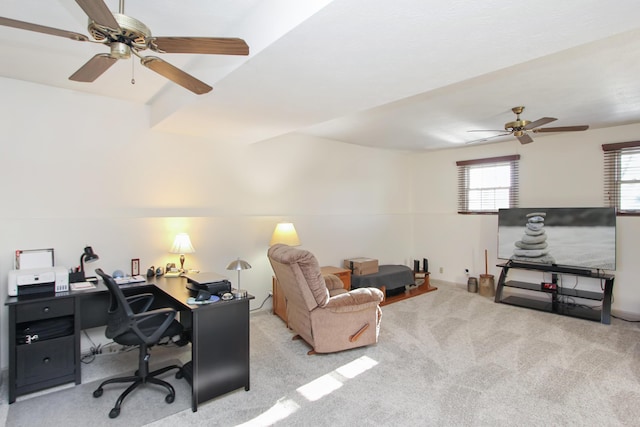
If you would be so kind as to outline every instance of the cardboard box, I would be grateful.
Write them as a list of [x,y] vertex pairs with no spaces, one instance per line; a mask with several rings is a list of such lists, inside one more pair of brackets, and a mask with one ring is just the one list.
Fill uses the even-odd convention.
[[369,274],[378,273],[378,260],[369,258],[351,258],[344,260],[344,268],[352,270],[352,275],[365,275]]

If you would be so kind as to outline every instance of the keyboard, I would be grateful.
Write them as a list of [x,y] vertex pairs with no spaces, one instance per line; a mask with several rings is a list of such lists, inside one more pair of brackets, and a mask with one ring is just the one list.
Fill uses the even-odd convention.
[[139,275],[135,275],[137,276],[131,276],[118,278],[114,278],[114,281],[119,285],[121,285],[135,283],[145,282],[146,280],[143,276]]

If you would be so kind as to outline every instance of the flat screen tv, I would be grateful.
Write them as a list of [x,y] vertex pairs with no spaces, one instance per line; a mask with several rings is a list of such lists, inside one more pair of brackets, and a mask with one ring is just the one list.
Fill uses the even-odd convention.
[[535,263],[589,269],[616,270],[616,216],[614,208],[534,208],[522,208],[500,209],[498,215],[498,258],[525,263]]

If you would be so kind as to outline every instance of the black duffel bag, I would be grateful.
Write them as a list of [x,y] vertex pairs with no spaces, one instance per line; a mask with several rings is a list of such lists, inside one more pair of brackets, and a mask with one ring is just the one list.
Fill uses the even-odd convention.
[[74,333],[74,320],[73,316],[68,316],[59,318],[39,320],[18,325],[16,331],[16,340],[17,344],[30,344],[41,341],[71,335]]

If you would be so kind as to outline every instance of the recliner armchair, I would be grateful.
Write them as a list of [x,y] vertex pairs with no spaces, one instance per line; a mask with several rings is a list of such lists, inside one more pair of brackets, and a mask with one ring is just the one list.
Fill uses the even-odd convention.
[[[313,348],[308,354],[335,352],[377,343],[382,312],[379,304],[385,297],[378,288],[360,288],[346,292],[337,290],[342,287],[342,283],[338,277],[331,275],[323,277],[317,260],[313,254],[308,251],[277,243],[269,248],[268,257],[286,300],[288,326],[297,334],[294,338],[301,338]],[[336,291],[330,293],[327,283]]]
[[117,343],[130,346],[139,345],[139,360],[138,369],[133,376],[114,378],[103,381],[93,393],[94,398],[102,397],[104,385],[115,383],[133,382],[118,398],[114,407],[109,413],[109,418],[116,418],[120,413],[120,408],[126,396],[139,386],[148,383],[152,383],[166,388],[169,393],[165,398],[166,403],[172,403],[175,399],[175,390],[171,384],[155,377],[173,369],[177,369],[176,378],[182,378],[183,374],[181,366],[175,365],[167,366],[149,373],[149,347],[158,343],[162,338],[180,335],[183,330],[182,325],[175,320],[176,310],[169,308],[161,308],[149,310],[154,298],[152,294],[146,293],[126,297],[113,278],[105,273],[99,268],[94,271],[102,278],[110,293],[110,303],[105,334],[107,338],[113,339]]

